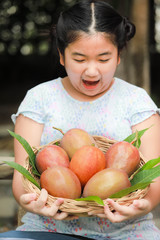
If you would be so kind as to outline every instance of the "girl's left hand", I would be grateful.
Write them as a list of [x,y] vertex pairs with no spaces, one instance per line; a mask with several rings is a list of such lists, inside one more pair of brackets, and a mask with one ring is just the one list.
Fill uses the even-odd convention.
[[[137,217],[147,214],[151,210],[151,206],[150,201],[146,199],[134,200],[132,204],[129,206],[121,205],[116,202],[113,202],[115,201],[111,199],[107,199],[108,204],[112,207],[113,207],[114,211],[112,212],[109,208],[107,204],[104,207],[104,214],[97,214],[96,216],[100,217],[101,218],[106,218],[110,220],[111,222],[116,223],[131,219]],[[89,215],[92,215],[92,213],[89,213]]]

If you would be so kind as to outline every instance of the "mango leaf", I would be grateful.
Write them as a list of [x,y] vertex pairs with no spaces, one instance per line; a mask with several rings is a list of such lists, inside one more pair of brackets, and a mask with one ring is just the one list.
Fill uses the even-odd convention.
[[39,185],[32,175],[22,166],[19,164],[15,162],[2,161],[18,171],[24,176],[31,182],[40,189],[41,189],[40,185]]
[[9,130],[8,131],[10,134],[12,136],[18,140],[23,147],[27,153],[29,157],[29,161],[33,169],[33,173],[38,176],[40,176],[40,175],[36,168],[35,163],[35,158],[36,156],[32,148],[29,144],[24,138],[17,134]]
[[111,196],[108,197],[110,198],[120,198],[129,194],[132,192],[133,192],[139,189],[143,189],[147,187],[150,183],[150,180],[149,182],[139,183],[135,184],[135,185],[128,188],[122,190],[116,193],[111,195]]
[[153,168],[153,167],[159,163],[160,163],[160,157],[157,157],[159,158],[149,160],[149,161],[144,164],[139,170],[139,172],[145,170]]
[[141,144],[141,140],[140,139],[143,135],[149,128],[147,128],[142,130],[141,130],[134,133],[130,135],[126,138],[127,139],[122,140],[130,143],[135,140],[136,141],[132,144],[135,146],[138,148],[139,148]]
[[133,143],[133,147],[134,146],[137,148],[139,148],[141,144],[141,139],[140,138],[136,139]]
[[160,176],[160,165],[157,166],[153,168],[149,169],[148,169],[141,171],[140,171],[136,174],[135,175],[131,181],[132,186],[138,183],[143,183],[147,182],[151,181],[150,182],[154,179]]
[[79,201],[94,201],[98,203],[99,204],[104,206],[104,202],[103,201],[100,197],[96,196],[89,196],[85,198],[79,198],[74,200]]

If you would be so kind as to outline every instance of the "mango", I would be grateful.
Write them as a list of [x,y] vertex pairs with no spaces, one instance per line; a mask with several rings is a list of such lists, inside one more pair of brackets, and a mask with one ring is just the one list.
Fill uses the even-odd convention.
[[74,154],[77,150],[83,146],[87,145],[91,146],[92,145],[96,146],[96,142],[95,142],[93,137],[84,130],[77,128],[73,128],[69,130],[63,135],[63,136],[60,142],[60,146],[65,150],[70,158],[72,158]]
[[98,196],[102,199],[105,199],[109,197],[113,194],[123,189],[130,187],[131,185],[130,181],[129,181],[127,173],[124,171],[119,169],[107,168],[97,173],[93,176],[89,180],[84,187],[83,192],[83,197],[94,196]]
[[69,158],[67,154],[64,149],[56,145],[48,145],[43,148],[36,154],[36,158],[35,160],[36,166],[39,172],[40,173],[41,173],[49,167],[55,166],[56,165],[60,165],[65,167],[69,167]]
[[115,168],[123,170],[127,172],[129,176],[137,169],[140,162],[140,155],[138,149],[130,143],[123,141],[119,142],[118,142],[112,145],[105,154],[106,162],[106,166],[109,168]]
[[99,149],[97,147],[91,146],[84,146],[80,148],[80,149],[76,151],[71,160],[69,168],[77,175],[80,181],[82,186],[84,186],[87,182],[93,175],[99,171],[100,171],[106,167],[106,162],[104,153]]
[[41,188],[45,188],[48,192],[51,195],[55,197],[59,197],[73,199],[79,198],[81,194],[81,185],[79,180],[77,176],[68,168],[61,166],[55,166],[51,168],[49,168],[42,173],[40,177],[40,182]]

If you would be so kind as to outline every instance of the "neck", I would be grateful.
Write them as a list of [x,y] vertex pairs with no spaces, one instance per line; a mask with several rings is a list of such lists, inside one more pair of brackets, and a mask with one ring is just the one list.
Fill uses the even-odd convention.
[[62,79],[62,82],[63,86],[69,95],[75,99],[80,101],[85,102],[93,101],[101,97],[102,96],[110,89],[114,82],[114,77],[112,80],[110,85],[107,89],[102,92],[98,94],[93,96],[89,96],[82,93],[76,90],[71,83],[68,77],[66,77]]

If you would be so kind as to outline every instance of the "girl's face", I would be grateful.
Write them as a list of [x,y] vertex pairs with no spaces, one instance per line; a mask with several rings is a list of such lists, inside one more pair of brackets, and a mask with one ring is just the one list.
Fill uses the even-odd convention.
[[77,40],[68,45],[64,52],[64,56],[60,55],[60,63],[65,67],[68,77],[68,79],[75,90],[85,95],[92,97],[100,94],[107,91],[113,83],[113,77],[120,60],[117,47],[112,43],[110,39],[105,37],[102,33],[97,33],[93,35],[90,35],[83,33],[81,37]]

